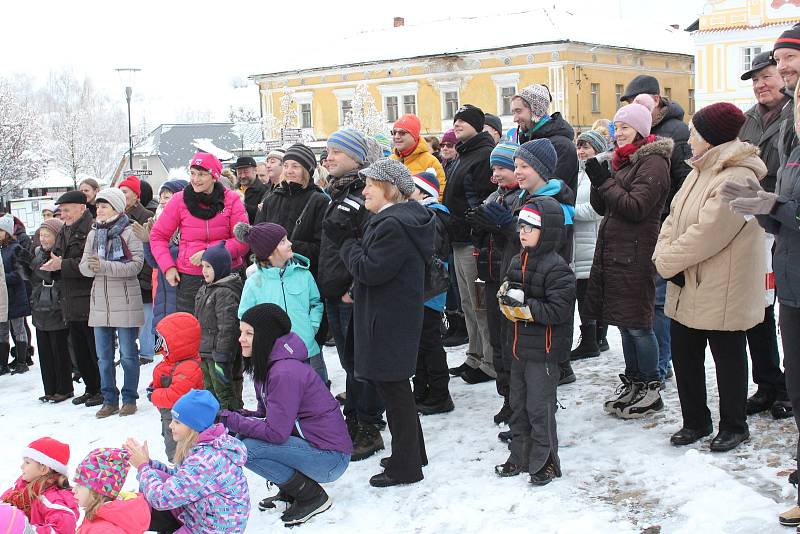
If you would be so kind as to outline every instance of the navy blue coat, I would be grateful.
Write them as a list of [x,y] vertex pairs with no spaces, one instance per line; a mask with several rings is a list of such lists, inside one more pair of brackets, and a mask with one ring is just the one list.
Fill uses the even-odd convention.
[[27,253],[24,249],[18,242],[14,240],[4,245],[0,245],[0,254],[2,257],[8,294],[8,320],[28,316],[31,314],[26,285],[25,273],[26,267],[24,264]]

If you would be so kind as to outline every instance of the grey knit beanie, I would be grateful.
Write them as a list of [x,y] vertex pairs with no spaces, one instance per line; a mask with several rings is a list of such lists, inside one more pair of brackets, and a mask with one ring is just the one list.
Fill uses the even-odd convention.
[[359,175],[364,178],[369,178],[376,181],[381,181],[388,182],[396,186],[405,197],[409,197],[413,192],[415,187],[413,179],[409,171],[406,166],[398,161],[390,159],[380,159],[368,167],[359,171]]
[[540,118],[549,115],[549,107],[551,100],[550,92],[546,86],[539,84],[534,84],[524,88],[514,96],[520,98],[526,102],[532,111],[533,115]]

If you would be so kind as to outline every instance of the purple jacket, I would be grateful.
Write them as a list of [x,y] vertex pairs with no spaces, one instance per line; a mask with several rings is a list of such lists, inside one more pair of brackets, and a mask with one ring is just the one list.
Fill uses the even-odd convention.
[[348,454],[352,453],[352,443],[338,404],[312,367],[306,363],[307,349],[302,339],[293,332],[277,339],[270,355],[266,383],[256,381],[254,385],[258,404],[256,411],[242,410],[235,412],[224,410],[220,418],[228,429],[247,437],[278,444],[284,443],[291,435],[303,438],[318,449],[342,452]]
[[140,466],[138,474],[140,490],[150,506],[157,510],[172,510],[183,526],[177,534],[234,534],[244,532],[249,518],[250,504],[247,482],[242,469],[247,459],[246,449],[240,441],[228,435],[222,425],[216,423],[201,433],[197,442],[183,462],[173,468],[153,460]]

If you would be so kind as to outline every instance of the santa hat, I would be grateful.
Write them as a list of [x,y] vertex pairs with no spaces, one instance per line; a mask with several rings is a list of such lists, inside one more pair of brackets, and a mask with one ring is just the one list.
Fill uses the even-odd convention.
[[70,454],[69,445],[48,437],[44,437],[31,442],[23,451],[23,456],[31,459],[54,470],[58,473],[68,477],[68,466]]
[[536,228],[541,228],[542,224],[541,213],[533,208],[528,206],[524,206],[521,210],[518,217],[518,221],[521,223],[527,224]]

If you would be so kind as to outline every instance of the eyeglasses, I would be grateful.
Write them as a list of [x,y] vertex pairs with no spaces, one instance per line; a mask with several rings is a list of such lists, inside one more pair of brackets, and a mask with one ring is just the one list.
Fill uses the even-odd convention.
[[536,227],[526,224],[518,224],[517,227],[519,233],[528,234],[533,232]]
[[408,132],[403,130],[395,129],[390,132],[392,136],[401,136],[401,137],[408,134]]
[[440,147],[451,148],[452,148],[456,145],[452,143],[440,143]]

